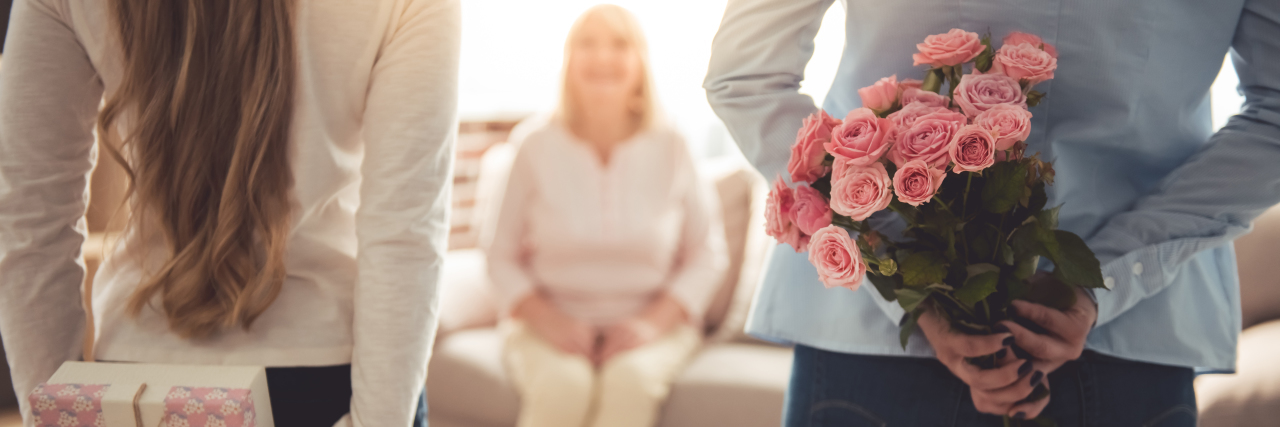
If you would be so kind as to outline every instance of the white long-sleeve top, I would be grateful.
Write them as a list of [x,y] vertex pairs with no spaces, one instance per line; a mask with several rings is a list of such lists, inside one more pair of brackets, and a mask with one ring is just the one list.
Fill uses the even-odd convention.
[[673,129],[662,126],[643,131],[614,148],[605,164],[593,148],[555,121],[542,117],[523,122],[513,133],[513,142],[519,146],[499,213],[494,235],[487,251],[490,276],[506,309],[536,290],[550,299],[561,311],[593,325],[603,326],[637,315],[661,292],[666,292],[679,302],[694,323],[700,320],[726,269],[727,257],[717,200],[708,183],[699,179],[685,142]]
[[[299,0],[296,19],[297,73],[291,141],[293,222],[286,258],[287,277],[280,295],[247,331],[231,328],[211,340],[195,342],[173,335],[160,312],[149,309],[133,319],[123,309],[146,272],[137,259],[163,256],[163,247],[126,235],[96,275],[92,295],[98,360],[164,363],[265,365],[273,367],[353,364],[351,419],[356,426],[404,426],[410,424],[424,381],[437,319],[437,286],[448,230],[448,210],[456,118],[456,90],[461,8],[456,0]],[[16,0],[0,77],[0,329],[20,396],[48,378],[64,360],[78,359],[84,314],[79,301],[84,269],[79,250],[85,237],[86,178],[94,164],[93,128],[101,97],[120,86],[122,66],[105,2],[98,0]]]

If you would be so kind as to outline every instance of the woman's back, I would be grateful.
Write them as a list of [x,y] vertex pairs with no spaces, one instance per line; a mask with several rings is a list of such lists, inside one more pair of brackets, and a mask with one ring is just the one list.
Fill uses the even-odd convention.
[[[290,193],[291,218],[285,258],[286,277],[278,298],[247,328],[226,328],[208,339],[188,340],[170,331],[163,313],[147,307],[135,319],[125,307],[141,281],[170,255],[163,241],[136,233],[148,225],[136,223],[96,275],[93,299],[97,357],[102,360],[283,366],[310,366],[354,363],[357,408],[361,408],[361,387],[391,387],[394,398],[379,404],[366,397],[366,417],[381,416],[381,408],[402,406],[400,389],[417,396],[434,327],[435,287],[447,234],[447,204],[455,115],[459,8],[456,1],[385,0],[381,1],[298,0],[295,19],[296,72],[289,153],[294,181]],[[108,97],[122,84],[124,68],[107,2],[96,0],[26,0],[17,2],[0,87],[0,235],[0,283],[24,283],[31,291],[6,294],[2,313],[49,311],[49,323],[4,329],[6,342],[29,343],[33,371],[16,382],[20,390],[46,378],[65,356],[43,361],[35,358],[67,353],[51,336],[74,336],[76,310],[67,297],[49,298],[44,293],[73,293],[83,268],[75,262],[82,229],[75,226],[84,209],[83,187],[93,141],[91,128],[103,90]],[[122,131],[130,129],[129,115],[118,120]],[[32,205],[40,206],[40,215],[31,215]]]

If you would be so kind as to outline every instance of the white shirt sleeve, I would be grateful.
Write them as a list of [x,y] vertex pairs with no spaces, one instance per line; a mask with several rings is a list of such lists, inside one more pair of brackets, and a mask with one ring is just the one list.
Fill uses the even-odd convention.
[[94,163],[94,128],[103,87],[86,53],[58,10],[40,0],[19,0],[14,3],[0,77],[0,329],[24,418],[30,418],[26,395],[38,384],[48,379],[64,361],[80,359],[85,318],[81,290],[86,272],[80,254],[86,231],[84,220],[87,180]]
[[388,34],[372,72],[363,120],[364,156],[362,168],[361,203],[356,215],[358,276],[354,296],[351,421],[357,427],[409,426],[426,382],[427,365],[439,315],[438,287],[449,231],[450,192],[456,132],[456,112],[460,34],[460,6],[458,0],[409,0]]

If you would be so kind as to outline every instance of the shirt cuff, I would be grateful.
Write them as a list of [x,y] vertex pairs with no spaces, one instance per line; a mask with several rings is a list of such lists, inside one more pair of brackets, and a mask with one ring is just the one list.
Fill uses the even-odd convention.
[[1089,292],[1097,304],[1098,314],[1096,326],[1101,326],[1113,320],[1142,300],[1160,291],[1166,282],[1166,272],[1163,271],[1160,253],[1167,249],[1178,250],[1177,246],[1181,243],[1176,241],[1131,252],[1102,266],[1103,282],[1105,290],[1093,289]]

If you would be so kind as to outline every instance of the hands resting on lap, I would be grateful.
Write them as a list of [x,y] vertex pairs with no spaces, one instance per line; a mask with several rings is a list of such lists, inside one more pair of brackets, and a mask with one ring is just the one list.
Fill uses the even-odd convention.
[[617,355],[655,341],[678,325],[688,321],[682,306],[673,298],[665,294],[657,298],[639,315],[605,327],[598,328],[564,313],[543,296],[535,294],[526,298],[516,305],[512,312],[513,317],[520,319],[538,335],[563,352],[587,357],[597,368]]
[[[981,336],[964,334],[953,330],[947,322],[928,309],[919,319],[919,325],[936,352],[938,360],[948,367],[950,371],[969,386],[975,407],[981,412],[1027,419],[1037,417],[1049,402],[1048,394],[1034,401],[1026,401],[1039,385],[1048,390],[1047,375],[1069,361],[1079,358],[1082,353],[1085,340],[1097,316],[1096,304],[1081,289],[1077,289],[1076,305],[1064,311],[1025,301],[1015,301],[1013,305],[1018,316],[1028,319],[1046,330],[1047,334],[1037,334],[1011,321],[1003,321],[996,326],[997,333]],[[994,369],[981,369],[965,359],[996,354],[998,363]],[[1014,343],[1030,355],[1030,360],[1018,359],[1010,348]],[[1041,272],[1029,280],[1057,280]]]

